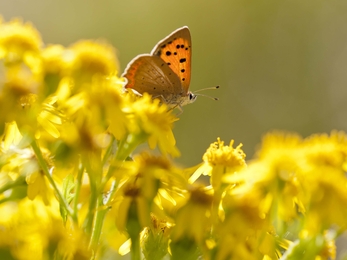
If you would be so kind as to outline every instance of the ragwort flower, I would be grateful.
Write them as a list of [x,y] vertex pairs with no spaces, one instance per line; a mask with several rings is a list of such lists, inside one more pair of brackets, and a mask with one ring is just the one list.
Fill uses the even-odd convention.
[[84,41],[80,41],[72,45],[70,48],[74,55],[74,58],[71,65],[71,75],[75,82],[74,91],[80,91],[81,89],[85,91],[88,86],[96,80],[99,81],[99,80],[109,76],[116,75],[118,71],[118,61],[116,57],[114,48],[106,42],[98,41],[90,41],[86,40]]
[[[20,134],[16,124],[14,123],[7,124],[4,141],[1,143],[0,154],[0,161],[5,161],[0,167],[0,175],[7,176],[13,180],[25,178],[28,186],[27,189],[27,197],[32,200],[39,195],[46,205],[54,195],[51,190],[44,175],[42,174],[34,152],[27,146],[22,147],[25,141]],[[48,155],[45,156],[48,162],[50,159]]]
[[222,183],[222,179],[225,174],[230,173],[232,174],[245,168],[246,166],[245,158],[246,156],[241,148],[243,144],[239,144],[236,148],[233,148],[234,140],[231,140],[229,146],[225,146],[223,140],[222,142],[219,137],[216,142],[212,143],[203,156],[204,164],[190,177],[190,182],[193,182],[200,177],[201,174],[212,176],[210,181],[214,189],[217,190],[219,189]]
[[[179,156],[179,152],[175,145],[176,142],[172,131],[173,123],[178,120],[172,113],[165,104],[160,104],[160,99],[152,99],[151,96],[146,93],[141,97],[136,97],[135,94],[129,93],[125,96],[127,97],[127,104],[122,110],[126,115],[129,122],[128,131],[128,135],[123,145],[119,151],[119,158],[126,158],[133,150],[136,146],[146,141],[147,140],[150,148],[154,149],[157,145],[163,154],[170,154],[173,156]],[[125,147],[129,147],[129,150],[121,150]]]
[[3,85],[0,89],[0,111],[7,111],[0,114],[0,133],[2,133],[4,122],[9,122],[16,120],[18,125],[26,127],[33,133],[35,130],[37,112],[40,108],[40,103],[43,85],[42,82],[42,67],[40,53],[40,48],[42,44],[39,33],[29,24],[24,24],[17,19],[7,23],[0,23],[0,81]]
[[345,174],[346,170],[347,154],[347,137],[345,133],[341,132],[332,132],[330,136],[325,134],[319,135],[314,135],[309,138],[305,139],[303,146],[306,161],[304,169],[305,173],[303,177],[305,190],[308,195],[308,206],[310,210],[307,212],[305,224],[308,231],[314,235],[336,225],[341,228],[347,225],[346,219],[347,211],[345,206],[347,202],[347,179]]

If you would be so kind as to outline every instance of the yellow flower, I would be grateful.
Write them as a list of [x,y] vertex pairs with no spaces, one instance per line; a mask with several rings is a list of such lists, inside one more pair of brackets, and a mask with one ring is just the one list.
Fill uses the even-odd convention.
[[25,177],[28,185],[27,192],[28,198],[32,200],[38,195],[40,195],[46,205],[48,204],[50,199],[53,195],[49,187],[45,178],[41,172],[36,157],[31,149],[26,147],[21,147],[21,142],[25,141],[21,136],[15,123],[7,124],[4,140],[1,145],[0,152],[0,161],[5,162],[0,167],[0,174],[4,178],[8,180],[10,179],[15,180]]
[[[321,135],[314,135],[303,140],[299,136],[291,135],[282,135],[268,136],[267,141],[274,141],[271,149],[271,142],[266,143],[267,150],[262,149],[261,160],[256,164],[263,165],[263,171],[254,169],[253,171],[264,172],[266,168],[269,169],[268,174],[259,174],[256,176],[267,176],[268,181],[274,177],[272,184],[268,183],[264,177],[263,190],[269,190],[269,187],[275,188],[267,195],[269,208],[274,207],[278,209],[278,213],[273,212],[284,220],[288,220],[298,216],[298,212],[305,213],[305,219],[303,219],[306,229],[315,234],[321,234],[322,230],[329,228],[332,225],[345,226],[346,222],[345,217],[347,213],[344,206],[347,202],[347,193],[345,189],[347,182],[345,175],[345,168],[347,156],[347,140],[346,135],[342,132],[333,132],[330,136],[325,134]],[[257,181],[256,177],[252,177],[250,172],[249,180]],[[281,192],[281,196],[277,195]]]
[[142,251],[146,259],[162,259],[167,253],[168,255],[169,237],[170,231],[173,225],[163,220],[159,220],[154,214],[151,214],[151,225],[142,232],[141,240],[142,246]]
[[[275,132],[266,135],[263,139],[262,146],[258,153],[258,158],[252,162],[244,173],[246,187],[248,186],[250,190],[256,190],[262,197],[261,205],[264,214],[270,213],[270,218],[279,218],[285,221],[292,219],[298,215],[297,207],[301,213],[305,211],[303,204],[305,201],[301,185],[302,175],[302,167],[304,160],[304,153],[302,149],[302,140],[298,135]],[[279,226],[282,221],[278,221]],[[279,227],[278,232],[281,232]]]
[[35,70],[35,66],[37,61],[36,56],[40,49],[42,45],[41,37],[38,31],[29,23],[23,24],[21,20],[15,19],[7,23],[0,24],[0,59],[5,58],[6,63],[13,63],[21,61],[24,61],[31,69]]
[[116,75],[118,71],[118,61],[116,57],[114,48],[106,42],[98,41],[89,41],[85,40],[73,44],[70,48],[74,54],[74,58],[71,67],[72,72],[72,76],[75,82],[75,91],[78,91],[81,87],[83,88],[88,87],[89,84],[93,82],[94,79],[100,77],[102,78],[113,75]]
[[126,96],[133,102],[123,109],[130,121],[130,126],[129,133],[138,137],[135,138],[142,139],[147,138],[150,149],[154,149],[158,145],[161,152],[165,154],[169,153],[173,156],[179,156],[179,152],[175,145],[176,143],[172,130],[174,122],[178,120],[172,113],[172,111],[168,111],[168,107],[164,104],[160,104],[160,100],[156,99],[152,100],[151,96],[146,93],[140,98],[135,98],[133,94],[129,93]]
[[74,57],[73,52],[66,49],[61,45],[50,45],[43,49],[41,54],[42,56],[44,69],[46,75],[55,74],[61,76],[67,76],[69,67],[70,67]]
[[[216,259],[260,259],[258,254],[257,244],[259,245],[262,240],[261,239],[266,233],[267,222],[262,211],[261,204],[262,196],[255,190],[248,190],[245,192],[236,193],[234,188],[229,187],[223,195],[220,206],[219,217],[220,222],[217,222],[215,229],[215,233],[218,239],[217,248],[216,247],[217,255]],[[275,246],[270,242],[263,242],[263,247],[268,247]]]
[[38,171],[38,168],[37,171],[30,174],[26,177],[26,181],[28,185],[28,198],[32,200],[34,200],[36,196],[40,195],[46,205],[49,203],[48,193],[50,190],[49,191],[47,180],[46,180],[44,175]]
[[41,53],[43,66],[43,71],[45,84],[45,96],[50,95],[54,93],[57,89],[63,79],[66,81],[66,77],[67,78],[71,76],[71,69],[73,62],[74,58],[74,54],[71,50],[67,49],[60,45],[50,45],[43,49]]
[[234,140],[231,140],[229,146],[225,146],[223,141],[222,141],[218,137],[217,141],[210,145],[203,157],[203,160],[211,165],[223,165],[227,167],[234,168],[243,167],[245,164],[245,158],[246,156],[242,150],[241,151],[242,144],[239,145],[235,148],[233,148]]
[[338,225],[340,228],[347,225],[346,219],[347,211],[344,205],[347,203],[347,193],[346,189],[347,183],[347,179],[345,175],[345,171],[347,156],[347,137],[345,133],[341,132],[332,132],[330,136],[325,134],[319,135],[314,135],[306,139],[303,148],[305,152],[306,163],[304,166],[303,184],[307,195],[310,210],[307,212],[305,224],[307,229],[314,234],[319,233],[333,225]]
[[45,205],[41,202],[36,200],[35,202],[25,199],[19,202],[1,204],[0,209],[1,218],[0,223],[0,244],[1,252],[7,251],[9,259],[30,260],[34,258],[39,260],[49,259],[53,259],[58,256],[68,259],[90,259],[90,255],[87,250],[85,241],[82,234],[77,231],[69,231],[67,227],[63,225],[59,212],[59,207],[55,199],[50,201],[50,206]]
[[304,147],[307,160],[307,163],[315,167],[329,167],[337,169],[335,170],[340,170],[342,175],[347,169],[347,135],[343,132],[333,131],[330,135],[324,134],[316,134],[311,136],[304,141]]
[[222,142],[219,137],[216,142],[212,143],[203,156],[204,163],[191,177],[189,181],[192,183],[193,182],[200,177],[201,174],[211,176],[211,180],[210,181],[214,189],[217,190],[220,188],[222,181],[223,176],[227,173],[233,174],[236,172],[241,170],[246,167],[245,159],[246,155],[241,148],[243,144],[239,144],[236,148],[233,148],[234,140],[231,140],[229,146],[225,146],[223,140]]
[[131,183],[127,183],[122,190],[124,191],[122,200],[117,208],[116,224],[117,228],[121,231],[127,231],[132,239],[136,236],[139,236],[142,229],[149,225],[150,210],[148,207],[147,201],[140,193],[140,188],[136,185],[132,185]]
[[114,208],[114,210],[117,226],[120,230],[124,230],[129,217],[128,216],[131,206],[135,203],[138,208],[138,215],[139,221],[142,227],[148,226],[149,219],[150,217],[149,212],[162,208],[160,195],[158,193],[160,189],[170,190],[174,190],[177,192],[184,185],[179,171],[172,166],[168,159],[162,156],[153,156],[147,153],[142,153],[134,157],[134,161],[129,161],[123,162],[121,167],[118,167],[113,174],[117,179],[120,184],[115,197],[117,204]]
[[4,83],[0,90],[0,111],[7,111],[0,114],[0,126],[4,122],[17,121],[18,125],[35,129],[35,121],[39,107],[39,102],[41,98],[43,85],[42,82],[42,67],[40,53],[40,48],[42,44],[39,33],[29,24],[24,24],[19,20],[14,20],[7,23],[0,24],[0,61],[5,66],[1,69],[0,80]]
[[80,149],[80,151],[90,151],[94,149],[100,150],[108,146],[111,140],[108,131],[112,133],[115,137],[120,139],[125,135],[128,123],[122,109],[124,101],[120,91],[120,87],[115,76],[108,79],[99,79],[91,82],[88,89],[75,94],[72,93],[71,89],[73,85],[72,79],[64,78],[61,80],[56,93],[46,100],[45,106],[39,117],[42,128],[56,138],[61,138],[65,144],[70,149]]
[[197,186],[190,189],[188,194],[186,196],[187,200],[185,204],[180,207],[174,217],[175,223],[174,227],[172,229],[172,233],[171,237],[172,241],[170,244],[170,250],[173,259],[199,259],[203,253],[209,252],[205,241],[210,237],[212,224],[212,210],[213,194],[212,190],[204,187],[197,187]]
[[177,216],[175,218],[175,226],[173,229],[172,237],[173,241],[176,241],[184,238],[188,238],[194,240],[198,244],[202,244],[204,240],[207,236],[211,227],[211,208],[213,199],[213,195],[211,190],[201,187],[193,187],[189,192],[186,204],[180,207],[177,212]]

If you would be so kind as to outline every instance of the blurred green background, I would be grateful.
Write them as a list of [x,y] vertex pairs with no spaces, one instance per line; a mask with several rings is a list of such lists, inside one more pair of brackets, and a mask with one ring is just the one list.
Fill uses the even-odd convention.
[[194,104],[185,107],[174,129],[178,147],[183,155],[176,161],[185,166],[191,166],[201,162],[201,157],[210,143],[220,137],[228,143],[233,138],[236,144],[243,143],[247,158],[251,158],[264,133],[273,129],[281,129],[298,132],[304,136],[319,132],[329,132],[333,129],[346,130],[347,90],[347,1],[299,0],[221,0],[211,1],[123,0],[62,0],[58,1],[46,0],[0,0],[0,12],[6,21],[14,17],[21,17],[25,21],[31,21],[40,32],[45,43],[55,43],[67,46],[80,39],[105,39],[117,48],[122,72],[129,61],[138,54],[150,52],[156,43],[177,28],[186,25],[190,27],[193,44],[193,60],[191,90],[220,85],[220,90],[204,92],[209,95],[219,97],[217,102],[200,96]]

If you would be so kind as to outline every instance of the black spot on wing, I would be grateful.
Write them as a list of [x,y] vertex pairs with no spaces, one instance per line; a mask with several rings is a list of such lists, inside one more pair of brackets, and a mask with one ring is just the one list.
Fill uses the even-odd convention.
[[186,58],[182,58],[178,61],[181,63],[182,63],[186,62]]

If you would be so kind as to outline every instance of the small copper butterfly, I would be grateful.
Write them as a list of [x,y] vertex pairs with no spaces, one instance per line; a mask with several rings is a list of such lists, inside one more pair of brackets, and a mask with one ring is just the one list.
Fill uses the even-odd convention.
[[136,57],[128,64],[122,76],[128,79],[124,89],[131,89],[142,95],[145,92],[149,93],[154,98],[159,98],[164,103],[172,107],[178,107],[181,111],[183,106],[192,103],[196,100],[197,96],[189,91],[189,87],[191,78],[191,65],[192,45],[189,27],[185,26],[176,30],[158,43],[153,49],[150,54],[143,54]]

